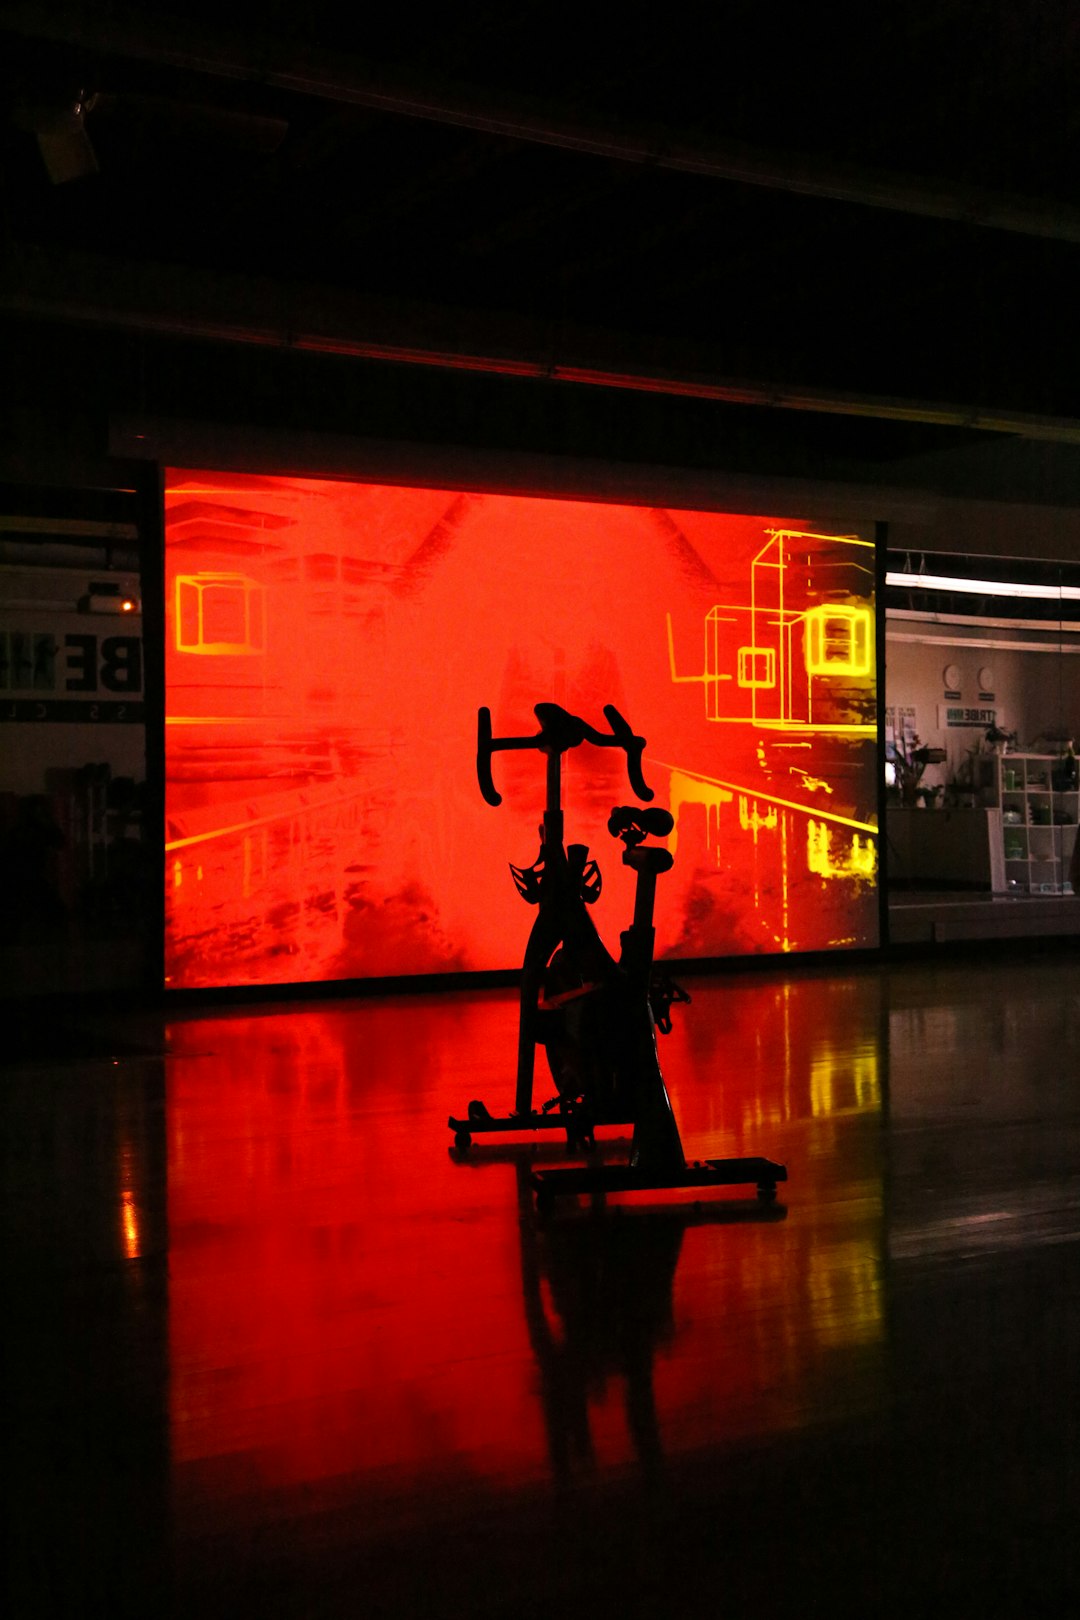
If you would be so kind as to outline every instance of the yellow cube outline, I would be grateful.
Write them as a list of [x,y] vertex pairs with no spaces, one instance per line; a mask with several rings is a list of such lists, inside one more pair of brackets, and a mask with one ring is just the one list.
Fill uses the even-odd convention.
[[[738,666],[737,683],[740,688],[756,690],[775,688],[776,683],[776,653],[775,648],[749,645],[738,648]],[[765,659],[765,675],[761,678],[755,673],[758,659]]]
[[[865,606],[833,603],[816,605],[806,610],[804,618],[806,627],[804,650],[806,672],[813,676],[870,676],[873,665],[873,611]],[[828,628],[829,624],[842,626],[841,635],[847,650],[841,657],[828,656],[829,639]]]
[[[175,646],[178,651],[205,656],[261,656],[265,650],[266,614],[265,610],[266,586],[241,573],[208,571],[196,574],[177,574],[175,581]],[[243,597],[244,641],[204,641],[205,596],[208,589],[239,589]],[[197,639],[185,638],[185,621],[189,622],[193,612]]]

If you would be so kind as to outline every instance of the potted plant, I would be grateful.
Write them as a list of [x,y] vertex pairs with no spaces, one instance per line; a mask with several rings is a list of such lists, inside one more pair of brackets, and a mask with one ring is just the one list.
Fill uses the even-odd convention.
[[1016,744],[1017,735],[1015,731],[1010,731],[992,724],[987,730],[985,735],[992,752],[1004,755]]
[[[921,745],[919,737],[915,733],[908,742],[898,741],[894,743],[894,760],[901,805],[916,806],[921,795],[925,804],[930,805],[936,797],[937,789],[928,790],[920,787],[923,774],[928,765],[944,763],[947,756],[944,748]],[[933,795],[927,799],[927,792]]]

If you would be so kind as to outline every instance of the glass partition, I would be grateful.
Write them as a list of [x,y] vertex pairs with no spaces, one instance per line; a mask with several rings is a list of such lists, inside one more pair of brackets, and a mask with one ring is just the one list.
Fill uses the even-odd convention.
[[[1080,568],[1062,563],[890,552],[886,580],[886,758],[890,881],[894,900],[902,904],[918,893],[973,899],[1050,901],[1072,895],[1070,869],[1080,811],[1080,771],[1076,755],[1080,718]],[[1062,923],[1071,923],[1071,910],[1063,910]]]

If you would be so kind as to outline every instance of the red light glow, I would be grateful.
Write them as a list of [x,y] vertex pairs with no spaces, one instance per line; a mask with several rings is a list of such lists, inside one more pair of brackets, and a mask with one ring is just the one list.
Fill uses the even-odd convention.
[[[535,1221],[527,1181],[534,1157],[479,1150],[458,1161],[431,1137],[468,1086],[490,1096],[509,1083],[518,1022],[515,994],[375,998],[358,1004],[186,1020],[170,1028],[167,1106],[171,1446],[180,1526],[195,1548],[229,1517],[305,1483],[318,1488],[310,1503],[348,1502],[349,1535],[375,1536],[412,1504],[449,1497],[458,1503],[597,1467],[616,1470],[823,1420],[831,1407],[872,1411],[882,1398],[883,1344],[880,1086],[874,1031],[880,1024],[879,980],[832,975],[828,979],[692,981],[693,1004],[665,1045],[665,1062],[682,1128],[695,1153],[743,1153],[766,1143],[789,1164],[800,1205],[789,1218],[724,1221],[745,1199],[711,1198],[701,1210],[672,1194],[630,1199],[594,1217],[584,1205],[546,1224]],[[565,1162],[565,1145],[539,1149]]]
[[[660,955],[674,958],[864,946],[877,943],[875,674],[873,666],[873,545],[861,536],[824,534],[797,521],[475,492],[170,470],[166,485],[168,981],[174,988],[306,981],[518,966],[528,925],[506,868],[535,860],[544,771],[538,755],[501,755],[495,769],[504,804],[496,812],[482,801],[474,776],[476,709],[490,706],[497,735],[531,731],[535,702],[554,701],[602,727],[602,705],[612,702],[648,740],[644,776],[676,816],[674,872],[661,884],[656,915]],[[595,914],[612,943],[628,920],[632,885],[604,828],[611,806],[632,797],[618,757],[585,746],[566,758],[564,797],[570,837],[590,845],[608,880]]]

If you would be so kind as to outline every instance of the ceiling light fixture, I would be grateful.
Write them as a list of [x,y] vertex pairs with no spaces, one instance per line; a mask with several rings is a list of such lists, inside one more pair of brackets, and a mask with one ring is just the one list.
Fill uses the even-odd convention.
[[885,585],[902,588],[976,595],[1054,600],[1080,600],[1080,587],[1039,585],[902,572],[887,572]]

